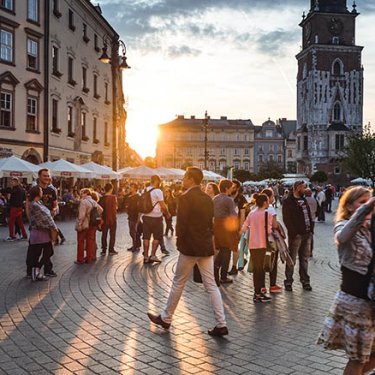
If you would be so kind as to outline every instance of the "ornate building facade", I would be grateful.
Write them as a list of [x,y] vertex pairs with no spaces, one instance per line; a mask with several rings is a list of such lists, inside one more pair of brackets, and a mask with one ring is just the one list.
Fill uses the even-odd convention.
[[347,0],[311,0],[311,8],[300,24],[303,36],[302,51],[296,56],[298,61],[297,92],[297,152],[298,172],[309,174],[321,169],[326,172],[332,181],[337,180],[342,172],[339,160],[341,152],[344,148],[348,132],[361,130],[363,117],[363,71],[361,55],[363,47],[356,45],[356,39],[355,28],[357,13],[355,2],[351,11],[347,10]]
[[282,169],[284,168],[285,153],[284,146],[284,142],[282,128],[274,122],[269,119],[260,126],[255,126],[255,134],[254,138],[255,142],[254,152],[255,166],[255,173],[259,173],[259,172],[263,165],[267,165],[269,163],[273,163]]
[[[1,44],[0,67],[1,110],[0,127],[0,141],[2,145],[16,155],[35,163],[63,158],[78,164],[93,160],[117,168],[122,166],[122,154],[118,151],[125,149],[125,128],[126,116],[119,56],[119,36],[102,15],[100,7],[94,5],[88,0],[67,1],[63,0],[44,1],[40,0],[26,1],[7,0],[0,3]],[[105,46],[111,59],[110,64],[105,64],[99,60]]]
[[[212,119],[208,118],[207,139],[207,165],[208,169],[219,173],[224,171],[228,167],[254,172],[254,126],[251,120],[230,120],[224,116],[219,119]],[[196,119],[194,115],[187,119],[183,116],[178,116],[175,120],[159,126],[159,134],[156,151],[156,162],[158,166],[181,168],[191,165],[196,165],[203,169],[205,164],[205,138],[204,123],[205,119]]]

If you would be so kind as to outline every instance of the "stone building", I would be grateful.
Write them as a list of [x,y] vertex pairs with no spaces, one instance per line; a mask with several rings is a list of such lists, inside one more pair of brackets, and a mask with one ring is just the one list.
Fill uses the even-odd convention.
[[[80,164],[91,160],[118,168],[121,161],[119,149],[124,149],[126,113],[124,109],[124,101],[121,69],[123,60],[119,57],[119,35],[103,17],[99,6],[95,6],[88,0],[54,0],[50,1],[32,0],[25,1],[5,0],[0,2],[1,47],[0,68],[1,107],[0,142],[14,154],[35,163],[62,158]],[[103,52],[107,53],[111,59],[108,65],[99,60]]]
[[282,169],[284,168],[284,152],[285,154],[284,145],[284,140],[283,135],[282,128],[274,122],[269,119],[260,126],[255,126],[254,145],[254,167],[255,165],[254,172],[258,173],[262,166],[268,162],[278,164],[276,165]]
[[355,2],[351,11],[347,10],[347,0],[311,0],[311,8],[300,24],[302,28],[303,47],[301,52],[296,56],[298,61],[297,92],[297,150],[298,172],[310,174],[318,170],[322,170],[326,172],[332,182],[339,181],[342,172],[339,160],[340,154],[344,147],[347,134],[352,131],[361,130],[363,115],[363,70],[361,58],[363,47],[356,45],[355,25],[357,14]]
[[[254,127],[251,120],[231,120],[224,116],[219,119],[212,119],[208,118],[207,145],[208,154],[207,157],[207,165],[208,169],[219,173],[224,171],[228,167],[254,172],[254,159],[253,155],[254,139]],[[178,116],[175,120],[159,126],[159,134],[156,151],[156,161],[158,166],[181,168],[191,165],[195,165],[204,169],[205,161],[205,142],[204,119],[196,119],[194,115],[187,119],[183,116]]]
[[282,119],[277,120],[276,124],[281,127],[284,141],[284,171],[287,173],[293,174],[297,172],[296,151],[297,150],[296,143],[297,138],[296,133],[297,120],[289,120],[285,118],[280,118]]

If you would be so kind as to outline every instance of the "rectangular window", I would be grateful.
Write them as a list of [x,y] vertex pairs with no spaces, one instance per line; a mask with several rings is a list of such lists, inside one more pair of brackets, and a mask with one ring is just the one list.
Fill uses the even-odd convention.
[[30,69],[38,69],[38,52],[39,48],[38,41],[34,40],[35,39],[28,38],[27,41],[27,67]]
[[108,104],[109,104],[108,93],[108,84],[109,83],[105,82],[105,103]]
[[343,134],[336,134],[335,139],[335,150],[338,151],[342,151],[344,148],[344,142],[345,138]]
[[234,149],[234,155],[239,155],[239,153],[238,149]]
[[104,125],[104,140],[105,146],[109,146],[108,137],[108,122],[105,122]]
[[86,135],[86,114],[87,113],[83,112],[81,114],[81,124],[82,138],[84,141],[87,136]]
[[56,133],[59,132],[58,121],[58,100],[54,99],[52,99],[52,131]]
[[58,73],[59,63],[59,51],[58,47],[54,46],[52,48],[52,69],[53,69],[52,73],[55,75],[59,74]]
[[299,135],[297,138],[297,148],[299,152],[301,149],[301,138]]
[[72,29],[70,30],[75,31],[74,18],[74,14],[72,10],[70,8],[69,11],[69,29]]
[[83,39],[85,43],[88,43],[90,39],[89,38],[87,34],[87,26],[84,22],[83,25]]
[[94,47],[97,52],[101,51],[100,50],[100,48],[98,42],[98,35],[96,34],[94,34]]
[[1,112],[0,119],[0,126],[2,127],[6,127],[11,128],[12,126],[12,104],[13,98],[11,93],[3,92],[1,92],[0,101],[0,108]]
[[271,161],[274,161],[274,155],[270,154],[268,158],[270,162]]
[[27,115],[26,130],[29,131],[37,131],[37,99],[35,98],[28,97],[27,100]]
[[96,97],[98,95],[97,90],[97,75],[94,74],[93,79],[93,83],[94,97]]
[[61,17],[62,14],[61,13],[59,10],[59,0],[53,0],[53,12],[56,17]]
[[72,137],[76,134],[74,133],[73,120],[73,107],[69,106],[67,108],[67,120],[68,132],[68,136]]
[[262,163],[263,161],[263,155],[259,155],[258,158],[259,162]]
[[87,69],[86,67],[82,67],[82,87],[84,91],[87,89]]
[[0,31],[0,60],[8,62],[13,62],[13,33],[9,31],[2,29]]
[[288,158],[292,158],[293,156],[292,150],[288,150]]
[[68,83],[74,86],[77,83],[74,80],[74,59],[72,57],[68,57]]
[[249,155],[250,154],[250,150],[246,148],[244,151],[244,155]]
[[280,155],[278,155],[277,158],[278,163],[282,163],[282,156]]
[[245,162],[244,165],[244,170],[249,171],[250,167],[249,169],[249,162]]
[[37,0],[28,0],[27,11],[27,19],[36,22],[40,21],[39,20],[39,1]]
[[3,8],[8,10],[13,11],[13,0],[0,0],[0,8]]
[[94,143],[98,143],[97,140],[98,142],[97,135],[97,119],[95,116],[93,119],[93,141]]
[[304,139],[303,150],[306,151],[308,150],[308,136],[304,136]]

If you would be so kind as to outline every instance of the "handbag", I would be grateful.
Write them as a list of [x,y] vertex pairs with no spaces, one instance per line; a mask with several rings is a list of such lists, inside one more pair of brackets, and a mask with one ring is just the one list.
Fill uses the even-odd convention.
[[266,247],[266,252],[263,264],[263,268],[264,272],[268,272],[268,273],[272,272],[275,266],[276,262],[275,250],[272,245],[269,241],[268,236],[268,212],[266,209],[265,214],[265,227]]

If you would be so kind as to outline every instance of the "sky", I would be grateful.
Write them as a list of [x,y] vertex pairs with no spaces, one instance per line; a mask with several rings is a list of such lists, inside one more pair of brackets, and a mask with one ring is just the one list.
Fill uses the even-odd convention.
[[[128,115],[126,126],[128,143],[143,157],[155,155],[158,124],[171,121],[178,115],[203,117],[206,110],[211,118],[226,116],[231,119],[251,119],[256,126],[270,118],[275,121],[280,118],[296,119],[296,86],[297,64],[295,56],[300,50],[302,41],[302,32],[299,26],[303,11],[308,12],[311,0],[100,0],[100,5],[104,16],[113,26],[127,46],[127,62],[132,68],[123,72],[123,83]],[[357,0],[357,10],[361,13],[357,20],[356,44],[364,46],[363,63],[365,70],[365,86],[364,123],[375,123],[375,45],[372,38],[375,33],[375,0]],[[352,0],[348,0],[348,9],[352,9]]]

